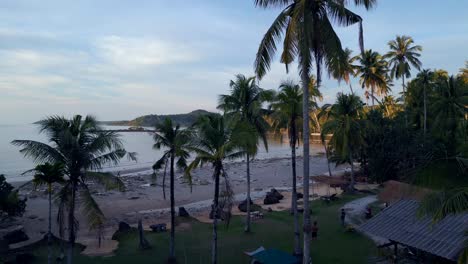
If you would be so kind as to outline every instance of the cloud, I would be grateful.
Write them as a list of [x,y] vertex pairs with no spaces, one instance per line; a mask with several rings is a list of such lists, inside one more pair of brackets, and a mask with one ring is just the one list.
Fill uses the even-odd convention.
[[136,38],[128,38],[113,35],[100,38],[96,43],[97,53],[107,61],[124,68],[153,66],[185,62],[191,62],[199,59],[199,56],[189,46],[156,39]]

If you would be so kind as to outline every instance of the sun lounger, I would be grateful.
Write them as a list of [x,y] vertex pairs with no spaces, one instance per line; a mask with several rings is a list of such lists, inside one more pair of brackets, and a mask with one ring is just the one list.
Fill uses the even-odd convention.
[[261,219],[263,219],[264,216],[263,213],[262,213],[258,211],[254,211],[250,213],[251,217],[252,220]]

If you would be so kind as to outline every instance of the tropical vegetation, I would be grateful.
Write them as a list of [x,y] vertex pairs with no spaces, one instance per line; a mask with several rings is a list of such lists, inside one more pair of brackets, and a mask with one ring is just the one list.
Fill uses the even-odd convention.
[[41,132],[47,136],[49,144],[32,140],[14,140],[12,144],[21,147],[20,151],[25,157],[30,158],[35,162],[42,163],[62,164],[66,176],[61,188],[56,195],[59,209],[57,218],[61,237],[64,237],[65,227],[67,228],[68,238],[67,263],[71,264],[73,259],[73,253],[78,225],[75,214],[77,208],[76,203],[80,201],[82,213],[87,218],[89,227],[100,230],[106,218],[89,190],[87,183],[91,181],[102,184],[105,188],[124,190],[124,185],[121,179],[110,173],[103,173],[96,171],[106,164],[117,164],[126,155],[135,160],[135,153],[130,153],[125,150],[118,134],[111,131],[104,131],[93,116],[82,118],[79,114],[70,119],[58,116],[53,116],[37,122]]

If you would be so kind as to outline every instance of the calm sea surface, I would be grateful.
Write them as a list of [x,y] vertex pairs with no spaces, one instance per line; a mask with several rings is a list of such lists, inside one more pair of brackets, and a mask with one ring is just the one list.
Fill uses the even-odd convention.
[[[17,181],[28,180],[31,176],[21,176],[23,172],[34,167],[34,163],[30,159],[26,158],[20,153],[18,147],[11,145],[11,140],[20,139],[34,140],[47,143],[47,140],[44,135],[38,133],[38,126],[32,125],[0,125],[0,174],[4,174],[9,181]],[[137,163],[124,158],[118,166],[106,166],[103,170],[116,171],[150,168],[153,163],[161,157],[163,150],[155,150],[152,148],[153,144],[153,139],[150,133],[142,132],[124,132],[120,134],[125,147],[127,151],[135,152],[139,155]],[[290,150],[285,137],[283,142],[277,139],[269,139],[269,150],[267,153],[262,144],[256,158],[261,159],[290,157]],[[321,145],[311,145],[311,154],[323,151]],[[124,129],[129,128],[122,126],[105,126],[104,129]],[[297,149],[298,156],[302,153],[302,146]]]

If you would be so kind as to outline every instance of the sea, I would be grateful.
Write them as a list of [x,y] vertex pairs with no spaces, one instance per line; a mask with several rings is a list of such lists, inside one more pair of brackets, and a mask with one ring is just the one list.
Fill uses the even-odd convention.
[[[4,174],[8,182],[14,182],[30,180],[32,175],[23,173],[28,170],[32,169],[36,164],[29,158],[25,157],[19,152],[20,148],[11,144],[12,140],[33,140],[48,143],[47,139],[44,134],[40,134],[37,125],[31,124],[25,124],[23,125],[0,125],[0,174]],[[154,140],[151,133],[147,132],[119,132],[122,141],[126,150],[137,153],[137,161],[132,161],[124,157],[118,165],[108,164],[101,169],[104,171],[110,171],[123,176],[127,175],[151,172],[151,165],[162,156],[164,149],[157,150],[153,149]],[[261,143],[255,159],[288,158],[292,155],[286,136],[282,138],[270,136],[268,140],[268,152]],[[311,155],[323,152],[323,146],[311,143]],[[118,130],[127,129],[130,127],[124,126],[102,126],[106,130]],[[303,146],[299,146],[296,151],[297,155],[301,156]]]

